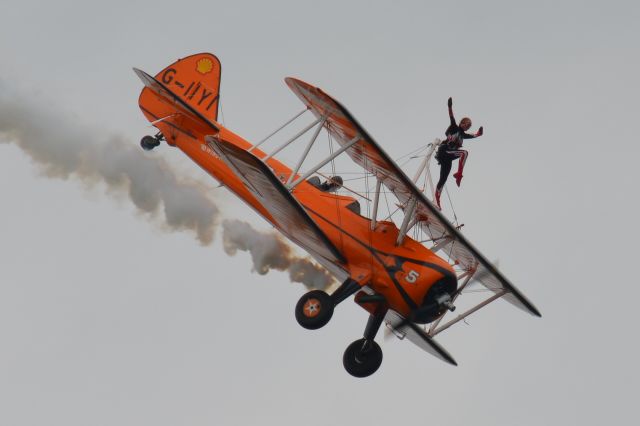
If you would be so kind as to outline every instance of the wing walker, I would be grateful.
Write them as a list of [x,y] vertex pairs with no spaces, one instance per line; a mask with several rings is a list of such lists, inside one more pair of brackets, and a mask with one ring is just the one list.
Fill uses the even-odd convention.
[[[405,338],[449,364],[457,365],[452,356],[434,340],[435,336],[497,299],[502,299],[533,316],[541,316],[533,304],[490,262],[473,246],[416,184],[424,175],[430,185],[431,199],[436,195],[429,173],[429,162],[439,143],[432,143],[412,180],[373,139],[344,106],[320,89],[295,78],[285,78],[286,84],[306,107],[284,125],[309,111],[314,121],[269,153],[260,149],[271,135],[254,145],[217,122],[221,68],[217,57],[206,52],[178,60],[154,76],[137,69],[133,69],[145,85],[139,97],[139,105],[144,115],[160,132],[142,139],[141,146],[148,151],[163,142],[180,149],[203,169],[251,207],[291,241],[299,246],[343,283],[330,294],[320,290],[312,290],[301,297],[295,308],[295,319],[306,329],[319,329],[328,323],[336,306],[350,297],[370,314],[362,336],[347,347],[343,357],[344,368],[353,376],[365,377],[374,373],[382,363],[382,351],[375,338],[383,322],[401,339]],[[341,177],[323,175],[322,168],[333,163],[339,157],[348,156],[370,179],[374,188],[367,198],[369,215],[363,215],[355,193],[341,194],[346,185]],[[463,292],[473,282],[479,282],[489,296],[456,316],[452,314]],[[338,148],[317,163],[306,160],[323,129]],[[276,159],[280,152],[310,132],[311,136],[293,168]],[[393,197],[402,220],[379,217],[380,208],[387,196]],[[415,236],[419,234],[427,237],[419,241]]]

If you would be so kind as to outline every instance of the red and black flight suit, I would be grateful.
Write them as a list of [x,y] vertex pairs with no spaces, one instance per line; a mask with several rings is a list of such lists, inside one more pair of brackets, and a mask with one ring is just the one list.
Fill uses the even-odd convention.
[[442,142],[435,156],[438,162],[441,166],[440,173],[440,178],[436,187],[436,199],[439,205],[439,200],[441,191],[451,171],[453,159],[459,159],[458,171],[454,175],[459,186],[466,160],[468,156],[468,151],[460,149],[464,139],[471,139],[482,135],[482,126],[477,134],[470,134],[463,131],[456,122],[451,106],[449,106],[450,125],[445,132],[446,140]]

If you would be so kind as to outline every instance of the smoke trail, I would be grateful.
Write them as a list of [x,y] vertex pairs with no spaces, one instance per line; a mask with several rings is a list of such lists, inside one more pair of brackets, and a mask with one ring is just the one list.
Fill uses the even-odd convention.
[[205,188],[200,184],[178,179],[164,160],[145,156],[141,150],[117,136],[108,137],[100,143],[93,143],[98,133],[82,127],[59,114],[55,114],[17,98],[11,98],[0,88],[0,142],[13,142],[41,167],[45,175],[55,178],[67,179],[73,177],[88,184],[104,183],[110,193],[127,193],[129,198],[141,212],[154,216],[162,209],[165,221],[170,230],[192,230],[202,244],[211,244],[219,211],[215,204],[204,195]]
[[[90,186],[104,184],[109,194],[115,195],[126,194],[138,210],[150,218],[161,216],[166,227],[173,231],[192,231],[203,246],[212,243],[221,212],[208,194],[208,188],[203,184],[179,178],[163,158],[155,156],[146,156],[136,144],[116,136],[109,136],[100,141],[95,140],[100,133],[84,127],[60,113],[31,104],[22,97],[11,96],[0,83],[0,143],[13,143],[32,159],[48,177],[63,179],[74,178]],[[310,287],[319,288],[332,282],[326,271],[309,260],[293,256],[291,249],[286,243],[275,235],[261,233],[244,224],[246,234],[230,233],[233,237],[225,238],[225,249],[229,254],[239,250],[250,250],[254,263],[254,269],[263,275],[271,269],[288,270],[292,281],[301,282]]]
[[308,289],[324,289],[333,283],[333,278],[328,272],[307,258],[300,258],[293,255],[291,247],[282,240],[279,235],[272,232],[260,232],[255,230],[246,222],[235,220],[225,220],[222,225],[223,229],[223,246],[226,252],[231,256],[235,255],[238,250],[249,252],[253,261],[254,271],[262,275],[266,274],[272,269],[289,272],[290,281],[303,283]]

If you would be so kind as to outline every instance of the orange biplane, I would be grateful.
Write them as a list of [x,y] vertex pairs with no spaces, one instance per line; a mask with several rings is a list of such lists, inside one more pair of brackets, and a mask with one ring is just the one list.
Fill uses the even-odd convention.
[[[294,78],[286,78],[286,83],[307,108],[315,117],[312,123],[269,154],[255,146],[217,122],[221,68],[217,57],[206,52],[178,60],[153,77],[139,69],[134,70],[145,85],[139,99],[139,106],[146,117],[160,132],[155,136],[145,136],[140,143],[148,151],[164,141],[179,148],[207,172],[248,204],[284,235],[306,251],[342,283],[332,294],[315,289],[302,296],[295,308],[295,316],[301,327],[315,330],[328,323],[336,305],[350,297],[370,314],[363,337],[349,345],[343,356],[344,367],[353,376],[364,377],[373,374],[382,363],[382,351],[374,339],[383,322],[400,338],[407,338],[423,349],[448,363],[457,365],[451,355],[434,340],[434,336],[496,299],[501,298],[530,314],[540,316],[538,310],[469,242],[416,185],[417,179],[426,166],[426,157],[416,178],[410,179],[361,126],[344,106],[318,88]],[[339,176],[330,177],[323,184],[318,174],[320,169],[345,153],[375,181],[371,218],[361,215],[359,202],[353,197],[336,193],[345,184]],[[441,326],[444,315],[455,309],[454,303],[472,280],[481,283],[492,295]],[[340,147],[318,163],[301,171],[307,155],[323,129]],[[276,159],[275,155],[313,128],[313,135],[293,169]],[[403,216],[400,223],[377,218],[381,193],[393,195]],[[420,229],[429,239],[418,241],[406,234],[412,229]]]

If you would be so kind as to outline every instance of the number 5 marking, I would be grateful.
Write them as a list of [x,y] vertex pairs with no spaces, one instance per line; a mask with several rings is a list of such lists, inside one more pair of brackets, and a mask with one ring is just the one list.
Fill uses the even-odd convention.
[[419,277],[419,275],[415,270],[411,270],[406,274],[405,279],[406,281],[410,283],[415,283]]

